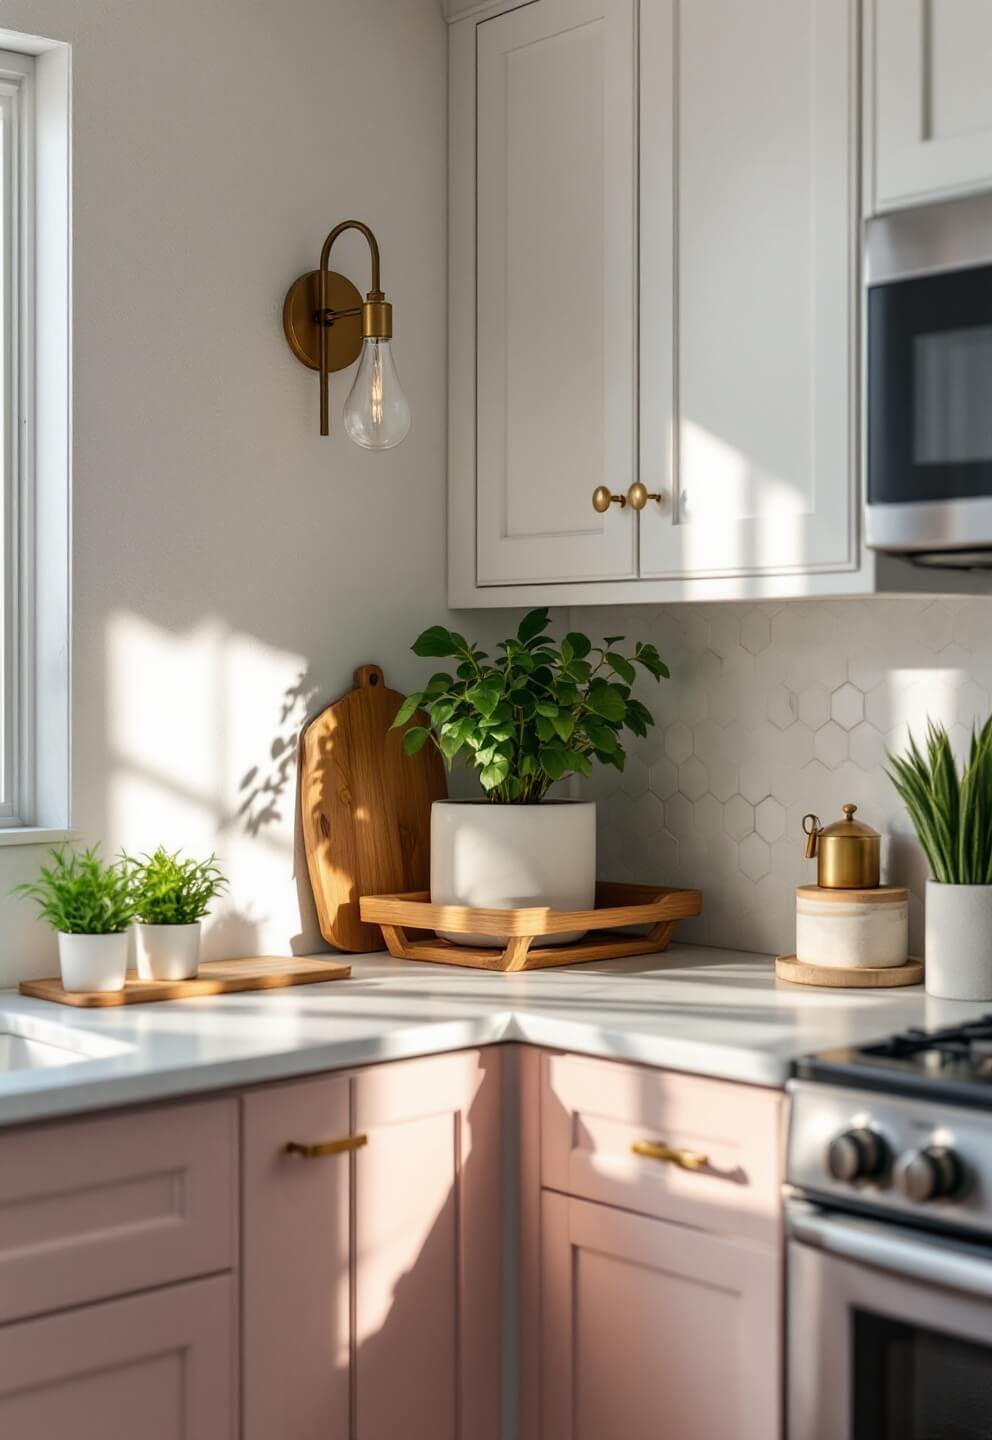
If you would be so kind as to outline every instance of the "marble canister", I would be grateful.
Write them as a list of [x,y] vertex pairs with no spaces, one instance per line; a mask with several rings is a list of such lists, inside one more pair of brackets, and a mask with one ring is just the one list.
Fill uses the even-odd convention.
[[830,889],[809,885],[797,887],[796,954],[798,960],[808,964],[840,968],[887,967],[903,965],[908,957],[908,891],[904,888],[886,886],[856,890]]

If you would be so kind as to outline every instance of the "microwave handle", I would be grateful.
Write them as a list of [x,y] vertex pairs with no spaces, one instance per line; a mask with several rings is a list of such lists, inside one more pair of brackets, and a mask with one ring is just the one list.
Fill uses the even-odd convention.
[[908,1278],[986,1299],[992,1299],[992,1253],[977,1247],[947,1243],[938,1237],[922,1239],[919,1234],[888,1224],[880,1224],[825,1212],[809,1205],[794,1203],[788,1206],[789,1232],[794,1240],[838,1257]]

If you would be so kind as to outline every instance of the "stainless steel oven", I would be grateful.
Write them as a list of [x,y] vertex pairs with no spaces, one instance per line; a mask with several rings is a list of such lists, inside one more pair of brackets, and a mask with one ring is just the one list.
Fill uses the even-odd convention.
[[872,220],[867,230],[866,541],[873,548],[939,566],[992,568],[992,196],[983,196]]
[[992,1435],[992,1249],[802,1202],[789,1205],[788,1296],[789,1330],[789,1440],[988,1440]]

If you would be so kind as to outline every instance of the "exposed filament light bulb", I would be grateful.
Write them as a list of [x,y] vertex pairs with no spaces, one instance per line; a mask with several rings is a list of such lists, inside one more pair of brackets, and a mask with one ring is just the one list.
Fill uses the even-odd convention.
[[368,336],[364,340],[358,370],[344,409],[344,424],[349,437],[358,445],[366,449],[383,450],[393,448],[405,438],[410,428],[411,416],[408,403],[400,385],[388,337]]

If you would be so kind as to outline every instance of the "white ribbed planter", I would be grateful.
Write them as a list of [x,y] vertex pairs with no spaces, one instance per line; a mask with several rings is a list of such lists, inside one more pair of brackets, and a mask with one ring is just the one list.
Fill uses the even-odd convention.
[[200,922],[171,925],[158,925],[139,922],[136,926],[137,973],[141,979],[170,981],[193,978],[197,975],[199,960],[201,927]]
[[928,879],[926,893],[925,936],[925,984],[927,992],[933,996],[948,999],[985,1001],[992,1000],[992,886],[942,884]]
[[64,990],[71,993],[95,991],[119,991],[124,987],[127,964],[129,935],[127,931],[109,934],[82,934],[58,932],[58,944],[62,982]]
[[[487,908],[547,907],[561,911],[593,908],[595,901],[596,867],[596,802],[548,801],[534,805],[502,805],[481,801],[436,801],[432,808],[431,843],[431,899],[435,903]],[[507,937],[447,934],[446,938],[465,944],[494,947],[504,945]],[[541,945],[573,943],[586,932],[582,931],[541,938]]]

